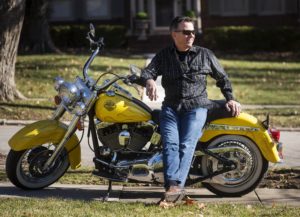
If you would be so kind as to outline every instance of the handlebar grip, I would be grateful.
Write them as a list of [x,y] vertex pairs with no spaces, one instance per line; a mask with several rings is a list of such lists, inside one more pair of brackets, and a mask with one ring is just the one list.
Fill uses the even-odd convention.
[[144,79],[136,75],[132,75],[128,77],[128,78],[130,82],[138,85],[145,86],[145,82]]

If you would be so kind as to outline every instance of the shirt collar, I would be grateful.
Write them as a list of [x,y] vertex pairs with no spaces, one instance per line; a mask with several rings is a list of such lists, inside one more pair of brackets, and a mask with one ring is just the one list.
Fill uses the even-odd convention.
[[[188,51],[190,52],[197,53],[196,47],[193,45]],[[173,43],[171,47],[172,51],[176,52],[176,48],[177,50],[175,43]]]

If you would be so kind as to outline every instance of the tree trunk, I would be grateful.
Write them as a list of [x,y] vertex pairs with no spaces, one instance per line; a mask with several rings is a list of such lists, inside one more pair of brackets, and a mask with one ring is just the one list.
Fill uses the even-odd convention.
[[25,10],[25,0],[2,0],[0,7],[0,58],[0,101],[12,101],[16,98],[25,98],[17,89],[15,83],[15,66],[20,35],[22,27]]
[[21,36],[20,51],[28,53],[32,53],[39,54],[49,52],[60,53],[59,49],[56,48],[53,42],[50,34],[48,21],[47,17],[48,11],[49,0],[26,0],[26,10],[25,14],[24,25]]

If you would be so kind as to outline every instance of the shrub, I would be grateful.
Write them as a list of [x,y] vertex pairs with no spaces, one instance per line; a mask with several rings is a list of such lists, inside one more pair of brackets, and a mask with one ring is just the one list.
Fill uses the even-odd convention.
[[148,19],[148,14],[146,12],[142,11],[140,13],[139,11],[136,15],[136,19],[142,19],[140,20]]
[[295,51],[299,50],[300,46],[300,29],[295,27],[282,27],[264,28],[244,26],[234,27],[224,27],[208,28],[204,30],[203,38],[203,42],[206,47],[213,49],[221,50],[242,51],[255,51],[253,50],[262,51]]
[[[73,48],[88,47],[89,43],[86,37],[87,33],[89,30],[89,25],[57,25],[55,26],[51,26],[50,29],[51,35],[55,45],[61,48]],[[126,41],[126,29],[124,26],[116,25],[96,25],[95,28],[96,36],[100,37],[104,37],[105,48],[117,48],[123,46]]]
[[195,12],[192,10],[187,10],[184,15],[191,18],[196,18]]

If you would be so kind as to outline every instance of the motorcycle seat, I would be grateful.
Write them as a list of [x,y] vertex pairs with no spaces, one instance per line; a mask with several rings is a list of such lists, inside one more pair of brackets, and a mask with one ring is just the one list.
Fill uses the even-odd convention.
[[[228,112],[225,107],[226,101],[224,100],[211,100],[212,104],[211,108],[209,109],[208,110],[207,117],[205,125],[213,121],[218,119],[232,117],[232,116],[231,112]],[[159,125],[160,124],[159,117],[161,110],[159,109],[154,109],[151,113],[152,119],[155,123]]]

